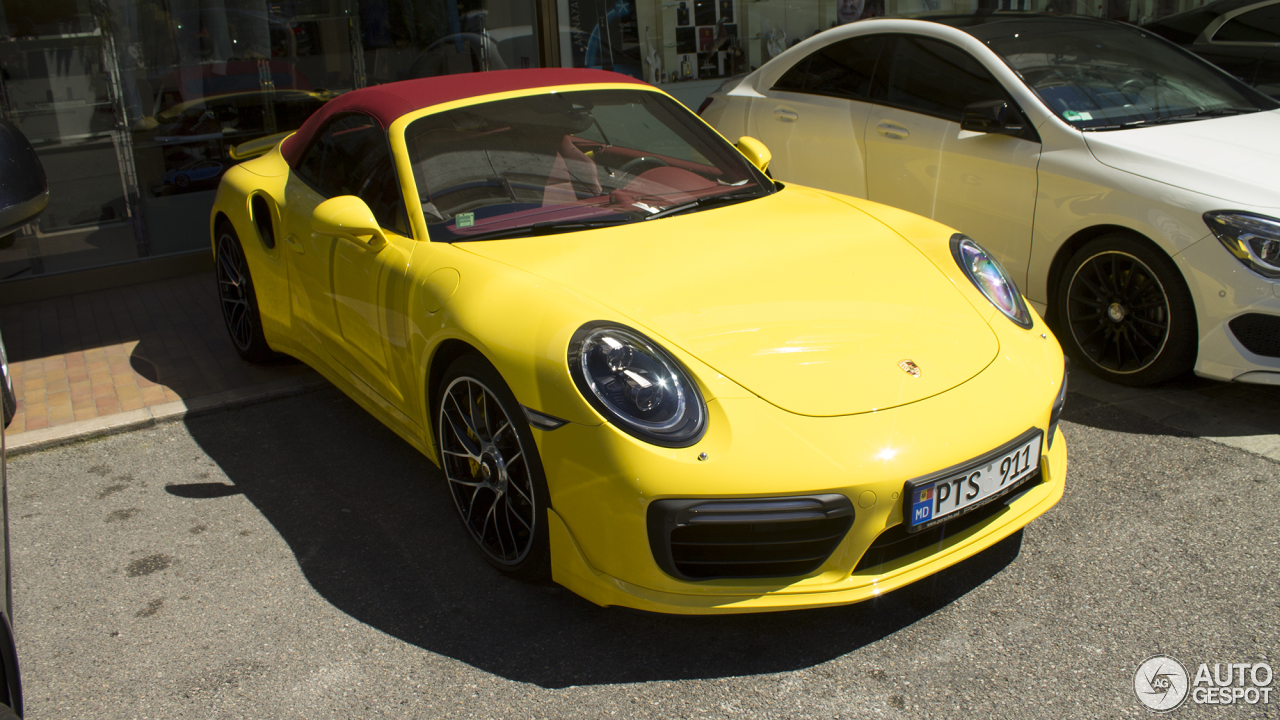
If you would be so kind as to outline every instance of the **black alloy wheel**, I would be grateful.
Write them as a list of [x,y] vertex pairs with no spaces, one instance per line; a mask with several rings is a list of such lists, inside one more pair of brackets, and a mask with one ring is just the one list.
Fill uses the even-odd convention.
[[238,354],[247,361],[258,363],[272,359],[274,355],[264,336],[256,295],[243,249],[235,230],[226,222],[217,227],[216,268],[220,304],[225,324]]
[[454,361],[441,383],[435,416],[440,463],[462,523],[488,562],[504,573],[532,581],[549,578],[549,537],[547,527],[548,492],[541,462],[524,412],[498,373],[483,357],[470,353]]
[[1124,234],[1110,234],[1094,239],[1078,251],[1068,263],[1057,291],[1056,314],[1067,352],[1097,375],[1115,383],[1134,386],[1148,385],[1164,381],[1189,370],[1195,361],[1197,337],[1194,304],[1178,269],[1166,254]]

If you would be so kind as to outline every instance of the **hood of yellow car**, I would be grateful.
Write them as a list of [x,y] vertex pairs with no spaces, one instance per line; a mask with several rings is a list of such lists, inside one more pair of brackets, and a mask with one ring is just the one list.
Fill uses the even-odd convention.
[[902,237],[860,211],[821,193],[793,186],[771,196],[735,205],[617,227],[549,236],[460,243],[456,247],[514,266],[586,295],[614,309],[661,342],[676,345],[756,395],[789,412],[812,416],[837,416],[886,409],[941,393],[971,378],[992,362],[1000,347],[990,327],[944,275]]

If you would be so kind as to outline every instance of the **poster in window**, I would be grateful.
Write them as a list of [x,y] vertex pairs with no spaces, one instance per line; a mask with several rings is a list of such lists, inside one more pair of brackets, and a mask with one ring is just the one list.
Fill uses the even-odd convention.
[[716,0],[694,0],[695,4],[695,24],[700,26],[703,25],[714,25],[716,21]]
[[862,19],[873,17],[879,17],[885,15],[884,0],[837,0],[837,24],[842,25]]
[[733,0],[719,0],[719,21],[730,23],[734,22],[734,15]]
[[697,40],[696,29],[692,27],[682,27],[676,29],[676,52],[679,54],[691,54],[697,52]]

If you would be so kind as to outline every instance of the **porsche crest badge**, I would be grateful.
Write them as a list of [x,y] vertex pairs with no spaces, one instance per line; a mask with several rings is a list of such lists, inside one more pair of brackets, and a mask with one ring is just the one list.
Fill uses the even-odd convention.
[[921,373],[919,366],[909,359],[905,359],[898,362],[898,366],[905,372],[914,377],[920,377]]

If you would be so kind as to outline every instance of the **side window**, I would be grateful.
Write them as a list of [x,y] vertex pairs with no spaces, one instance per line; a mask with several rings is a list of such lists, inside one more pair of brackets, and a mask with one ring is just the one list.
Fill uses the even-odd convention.
[[865,98],[870,94],[876,67],[884,41],[884,36],[856,37],[828,46],[816,52],[811,57],[805,91],[817,94],[854,99]]
[[829,45],[815,52],[790,69],[775,85],[773,89],[854,99],[866,98],[871,91],[877,63],[884,41],[884,36],[862,36]]
[[803,59],[789,69],[775,84],[772,89],[793,92],[803,92],[807,73],[807,69],[812,56]]
[[296,174],[327,198],[349,195],[358,196],[367,203],[381,226],[407,235],[409,231],[399,186],[385,133],[370,116],[350,113],[331,122],[304,154],[295,170]]
[[1260,63],[1254,80],[1255,86],[1258,90],[1273,96],[1280,96],[1280,46],[1270,50]]
[[1212,36],[1212,42],[1257,42],[1280,43],[1280,3],[1276,3],[1240,15],[1223,24]]
[[920,37],[902,35],[897,38],[890,80],[886,100],[890,103],[913,111],[940,116],[959,123],[965,105],[986,100],[1007,100],[1008,96],[1002,87],[978,61],[966,52],[948,43]]
[[398,177],[394,169],[391,156],[384,144],[372,162],[366,164],[367,168],[362,178],[357,178],[356,189],[351,193],[363,199],[369,207],[381,227],[393,230],[404,236],[411,236]]

